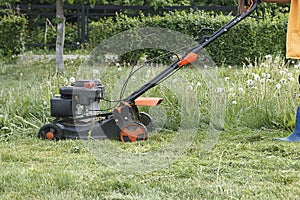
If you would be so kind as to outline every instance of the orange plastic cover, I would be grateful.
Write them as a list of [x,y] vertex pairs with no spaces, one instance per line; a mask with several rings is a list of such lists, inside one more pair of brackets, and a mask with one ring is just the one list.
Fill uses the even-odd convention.
[[160,104],[163,100],[162,98],[148,97],[141,97],[137,98],[134,102],[135,102],[135,105],[140,106],[156,106]]
[[198,54],[192,52],[187,55],[187,56],[177,63],[179,67],[181,67],[185,65],[189,64],[196,61],[198,57]]

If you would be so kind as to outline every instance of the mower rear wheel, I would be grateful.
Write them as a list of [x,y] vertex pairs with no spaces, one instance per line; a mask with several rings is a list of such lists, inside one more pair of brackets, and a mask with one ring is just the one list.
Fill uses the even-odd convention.
[[120,140],[123,142],[128,142],[145,141],[147,138],[147,129],[144,125],[140,123],[134,123],[136,122],[128,124],[122,128],[120,135]]
[[38,133],[38,137],[43,139],[50,140],[58,140],[62,139],[62,130],[56,125],[52,123],[48,123],[50,124],[47,124],[42,127],[41,128]]

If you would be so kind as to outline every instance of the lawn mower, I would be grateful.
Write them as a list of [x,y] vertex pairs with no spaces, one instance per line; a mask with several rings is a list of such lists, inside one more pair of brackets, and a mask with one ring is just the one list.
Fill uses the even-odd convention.
[[147,139],[148,131],[152,130],[153,124],[151,116],[144,112],[139,112],[138,106],[157,106],[162,102],[163,98],[151,98],[141,97],[145,92],[156,86],[184,66],[192,63],[196,61],[198,57],[198,53],[208,45],[222,35],[228,32],[232,28],[255,11],[260,0],[246,0],[243,4],[243,11],[235,17],[229,22],[218,30],[208,36],[202,33],[210,29],[202,28],[199,32],[201,35],[197,46],[187,51],[182,57],[175,61],[151,80],[125,98],[119,101],[117,105],[113,108],[111,112],[101,113],[96,113],[100,108],[100,103],[105,100],[105,87],[99,81],[93,80],[80,80],[75,82],[70,86],[61,87],[59,91],[59,95],[54,96],[50,101],[51,116],[56,118],[54,121],[41,127],[38,133],[38,137],[50,140],[69,139],[99,139],[116,138],[123,142],[128,142],[143,141]]

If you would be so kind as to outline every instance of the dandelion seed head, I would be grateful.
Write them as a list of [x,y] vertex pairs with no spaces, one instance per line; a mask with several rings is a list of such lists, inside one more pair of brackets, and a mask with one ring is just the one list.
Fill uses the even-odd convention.
[[240,87],[238,90],[240,93],[245,93],[245,90],[244,89]]
[[193,86],[191,85],[189,86],[188,86],[187,90],[190,91],[194,90],[193,89]]
[[260,76],[257,74],[253,73],[254,79],[254,80],[259,81],[261,80]]
[[76,81],[74,77],[70,77],[69,79],[70,83],[74,83]]
[[268,54],[270,55],[266,55],[265,58],[268,59],[272,59],[272,55]]
[[283,82],[283,84],[287,82],[286,79],[282,78],[280,81],[282,84]]
[[276,88],[278,91],[281,87],[281,84],[279,83],[276,84]]
[[292,77],[293,75],[293,74],[289,72],[290,73],[287,73],[288,78],[289,77]]
[[221,93],[225,91],[224,88],[217,88],[216,91],[217,93]]
[[248,86],[252,86],[254,83],[255,82],[251,79],[250,79],[246,81]]
[[94,74],[92,75],[99,75],[100,73],[98,69],[94,69],[92,73]]
[[283,71],[278,72],[281,74],[279,75],[285,75],[286,73],[286,72],[282,70]]

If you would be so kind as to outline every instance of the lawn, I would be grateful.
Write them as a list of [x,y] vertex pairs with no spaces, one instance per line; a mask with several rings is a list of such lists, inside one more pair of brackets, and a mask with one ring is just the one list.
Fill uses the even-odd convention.
[[[196,127],[193,137],[183,153],[167,165],[150,169],[152,163],[145,163],[144,170],[140,169],[143,165],[137,166],[136,172],[127,166],[113,165],[95,154],[89,146],[89,141],[73,140],[47,141],[36,138],[38,130],[44,123],[52,120],[49,114],[49,100],[56,90],[56,84],[68,81],[70,77],[75,77],[82,59],[66,61],[66,74],[62,77],[55,77],[54,61],[50,60],[18,62],[14,64],[0,63],[0,149],[1,160],[0,171],[0,199],[7,199],[300,199],[300,176],[299,145],[295,143],[284,143],[272,141],[272,137],[287,136],[295,124],[295,112],[298,88],[295,79],[297,75],[298,65],[291,64],[287,66],[280,58],[266,58],[257,63],[238,68],[225,67],[220,70],[219,75],[225,84],[223,89],[226,99],[224,130],[212,132],[207,121],[211,113],[207,108],[210,103],[206,94],[207,87],[198,83],[200,79],[194,73],[185,78],[191,82],[187,89],[194,92],[202,106],[199,110],[204,116],[198,119],[201,125]],[[146,142],[130,143],[109,142],[126,155],[138,155],[142,153],[151,153],[168,143],[178,133],[172,129],[178,122],[171,117],[177,117],[177,113],[167,112],[168,117],[165,127],[165,131],[150,137]],[[113,67],[108,72],[117,79],[127,68]],[[167,102],[162,106],[174,106],[172,91],[163,94]],[[213,137],[215,141],[205,146],[205,140]],[[98,141],[101,147],[106,141]],[[108,93],[111,85],[107,82]],[[159,91],[153,90],[157,95]]]

